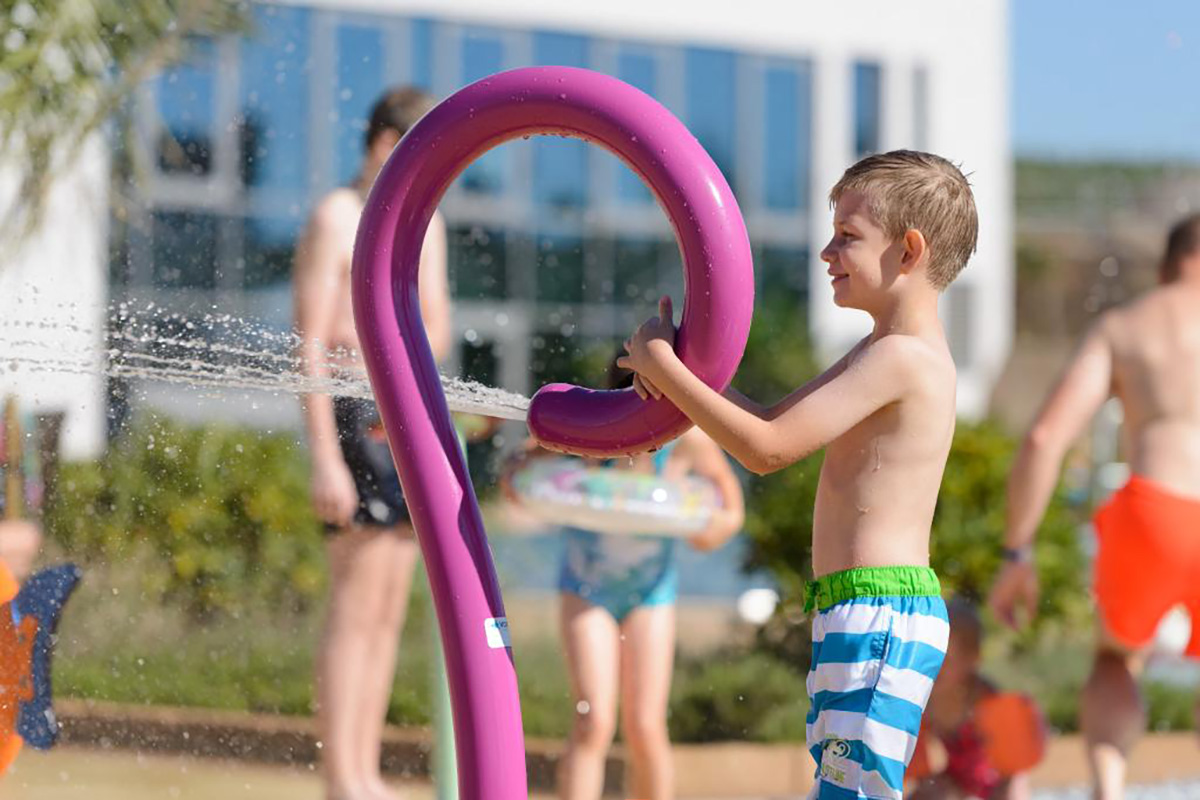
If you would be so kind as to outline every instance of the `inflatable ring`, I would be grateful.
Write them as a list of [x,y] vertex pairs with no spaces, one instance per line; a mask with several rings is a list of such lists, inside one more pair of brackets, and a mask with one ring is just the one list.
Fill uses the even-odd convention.
[[720,501],[711,481],[697,478],[666,480],[659,476],[622,469],[587,466],[576,459],[558,458],[534,458],[516,471],[511,480],[513,490],[531,512],[548,523],[608,534],[675,536],[685,537],[698,533],[706,527]]
[[[514,138],[539,134],[565,135],[594,142],[616,154],[648,183],[674,225],[684,257],[686,288],[677,348],[684,362],[714,388],[725,388],[739,362],[749,331],[753,302],[752,261],[744,224],[728,184],[698,142],[674,116],[646,94],[612,77],[571,67],[537,67],[500,73],[465,87],[436,106],[403,138],[377,177],[360,220],[354,249],[351,285],[355,320],[367,369],[422,550],[443,640],[455,723],[460,797],[466,800],[527,800],[525,757],[516,676],[501,596],[475,495],[456,438],[437,371],[421,321],[418,294],[419,258],[426,228],[445,190],[462,170],[485,151]],[[530,427],[539,439],[555,447],[599,454],[642,451],[677,436],[691,424],[667,401],[643,402],[631,391],[601,392],[558,386],[544,388],[530,408]]]

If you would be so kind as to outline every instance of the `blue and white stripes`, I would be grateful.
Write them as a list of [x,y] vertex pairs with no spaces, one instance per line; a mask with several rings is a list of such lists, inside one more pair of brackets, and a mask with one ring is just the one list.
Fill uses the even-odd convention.
[[811,704],[807,722],[807,744],[817,764],[817,783],[809,798],[901,798],[905,768],[913,754],[924,708],[943,660],[950,632],[945,603],[937,596],[856,597],[823,609],[813,620],[813,657],[807,683]]

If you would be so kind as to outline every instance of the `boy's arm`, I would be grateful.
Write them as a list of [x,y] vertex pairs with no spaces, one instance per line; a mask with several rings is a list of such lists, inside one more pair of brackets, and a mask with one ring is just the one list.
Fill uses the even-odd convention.
[[1011,469],[1008,486],[1005,546],[1012,555],[996,579],[989,600],[992,611],[1003,623],[1016,627],[1015,608],[1022,604],[1030,618],[1035,614],[1038,595],[1037,578],[1031,556],[1031,548],[1038,528],[1058,481],[1061,463],[1067,451],[1112,392],[1112,350],[1102,321],[1088,335],[1049,396],[1024,440]]
[[[327,355],[324,343],[328,341],[337,309],[337,293],[345,256],[341,231],[345,210],[339,197],[328,197],[315,209],[297,247],[294,272],[294,317],[300,344],[301,368],[305,376],[311,378],[326,378],[328,374]],[[301,403],[312,462],[311,490],[314,509],[323,521],[343,525],[351,519],[358,501],[357,494],[340,450],[332,400],[327,394],[312,393],[304,396]]]
[[818,450],[882,408],[901,399],[915,380],[920,380],[922,359],[905,337],[886,337],[870,347],[859,347],[857,360],[849,361],[838,374],[801,389],[774,406],[760,412],[745,409],[705,385],[674,354],[670,299],[660,300],[660,316],[644,324],[627,343],[629,354],[618,363],[644,376],[651,384],[746,468],[760,475],[777,471]]
[[839,359],[836,363],[795,390],[774,406],[769,408],[746,396],[731,386],[724,391],[723,396],[741,408],[762,417],[777,413],[803,399],[841,374],[866,343],[865,337]]

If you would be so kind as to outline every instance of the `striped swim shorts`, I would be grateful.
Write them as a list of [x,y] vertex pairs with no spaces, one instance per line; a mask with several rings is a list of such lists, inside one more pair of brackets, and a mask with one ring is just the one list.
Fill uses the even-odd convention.
[[827,575],[809,583],[807,605],[814,610],[812,664],[806,683],[811,706],[807,719],[807,745],[817,765],[815,784],[809,799],[902,798],[904,771],[913,754],[924,708],[945,656],[950,626],[936,573],[925,567],[856,568]]

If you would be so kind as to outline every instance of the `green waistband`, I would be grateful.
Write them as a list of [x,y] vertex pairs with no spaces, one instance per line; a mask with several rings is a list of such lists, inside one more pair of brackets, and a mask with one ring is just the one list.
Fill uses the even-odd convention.
[[940,596],[941,588],[936,573],[928,567],[905,566],[855,568],[828,574],[809,582],[806,586],[805,610],[810,612],[814,609],[824,610],[834,605],[859,597]]

